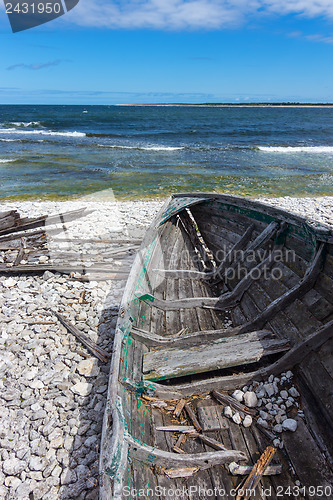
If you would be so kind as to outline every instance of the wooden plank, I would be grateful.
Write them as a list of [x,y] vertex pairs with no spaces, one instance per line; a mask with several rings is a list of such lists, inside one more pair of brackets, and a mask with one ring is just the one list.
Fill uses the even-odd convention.
[[303,486],[309,487],[311,486],[315,488],[320,487],[324,489],[326,485],[332,488],[333,482],[333,475],[316,443],[313,438],[302,419],[299,418],[297,431],[295,433],[291,432],[284,432],[283,437],[284,445],[298,477]]
[[198,407],[198,417],[203,431],[212,431],[221,430],[221,428],[225,429],[229,429],[229,424],[227,419],[221,416],[222,411],[221,406],[206,406]]
[[332,392],[333,381],[329,374],[325,369],[317,355],[313,352],[308,356],[300,366],[300,369],[305,378],[310,389],[313,393],[319,407],[329,424],[333,427],[333,390]]
[[234,337],[220,339],[209,344],[180,349],[165,349],[147,353],[144,357],[143,371],[145,380],[161,380],[199,373],[203,373],[220,369],[258,362],[262,357],[273,353],[282,352],[288,349],[289,345],[286,340],[276,339],[265,339],[266,334],[255,332],[256,333],[245,334]]

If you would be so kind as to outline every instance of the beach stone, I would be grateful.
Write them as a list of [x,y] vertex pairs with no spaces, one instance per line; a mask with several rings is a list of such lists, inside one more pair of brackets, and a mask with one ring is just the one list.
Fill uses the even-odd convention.
[[226,406],[224,409],[224,415],[229,418],[232,418],[233,414],[232,410],[230,406]]
[[77,368],[78,372],[82,375],[86,377],[93,377],[98,376],[100,372],[100,368],[98,366],[98,360],[94,358],[90,358],[84,360],[80,362]]
[[287,400],[289,395],[287,391],[283,390],[280,393],[280,395],[283,400]]
[[253,421],[251,416],[250,415],[246,415],[243,421],[243,426],[246,428],[250,427],[252,425],[252,421]]
[[281,433],[283,429],[282,425],[280,424],[276,424],[273,428],[274,431],[278,433]]
[[3,471],[6,475],[10,476],[14,476],[18,475],[23,471],[25,470],[27,466],[26,462],[20,460],[16,458],[11,458],[13,459],[8,459],[3,462]]
[[296,388],[295,387],[291,387],[288,392],[289,392],[290,396],[293,396],[291,397],[296,398],[300,396],[300,395]]
[[242,402],[244,397],[244,392],[240,390],[235,390],[233,394],[232,393],[232,397],[238,401],[238,402]]
[[83,382],[79,382],[70,388],[70,389],[73,393],[84,397],[88,396],[91,392],[92,388],[92,384]]
[[274,387],[273,384],[269,383],[265,384],[264,383],[264,388],[267,395],[269,397],[273,396],[275,393]]
[[77,480],[77,476],[75,471],[68,468],[65,468],[62,473],[60,477],[60,479],[61,485],[65,485],[73,483]]
[[232,419],[235,423],[239,425],[240,423],[241,425],[242,420],[240,415],[239,412],[237,412],[233,415]]
[[258,424],[267,429],[269,426],[269,425],[266,420],[265,420],[260,417],[259,417],[257,421]]
[[244,404],[250,408],[256,407],[258,403],[258,399],[256,394],[254,393],[256,392],[248,391],[244,394]]
[[17,282],[16,280],[12,278],[9,278],[7,279],[3,281],[2,280],[2,285],[8,288],[12,288],[12,287],[16,286]]
[[293,432],[295,432],[297,428],[297,421],[293,419],[289,418],[287,418],[287,419],[283,421],[282,426],[283,430],[287,430]]

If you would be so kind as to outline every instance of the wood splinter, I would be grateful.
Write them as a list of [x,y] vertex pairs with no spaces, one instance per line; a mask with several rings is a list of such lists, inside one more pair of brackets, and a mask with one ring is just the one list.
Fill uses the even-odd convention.
[[174,412],[174,416],[178,418],[180,415],[186,403],[186,400],[182,399],[177,403],[177,405]]
[[236,500],[249,500],[251,493],[257,486],[269,465],[276,451],[276,447],[268,446],[259,459],[253,467],[250,474],[239,491]]
[[202,428],[195,415],[191,407],[187,404],[185,404],[184,407],[185,410],[189,419],[192,423],[196,430],[200,433],[202,430]]

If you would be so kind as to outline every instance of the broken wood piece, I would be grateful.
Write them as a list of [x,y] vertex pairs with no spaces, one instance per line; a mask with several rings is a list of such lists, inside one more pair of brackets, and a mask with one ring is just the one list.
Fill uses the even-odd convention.
[[232,397],[226,394],[221,393],[215,390],[213,390],[211,394],[212,394],[215,399],[221,404],[224,406],[230,406],[237,410],[250,415],[254,417],[257,413],[257,411],[249,408],[244,405],[236,400]]
[[52,311],[53,313],[64,327],[78,339],[88,350],[102,362],[106,363],[111,356],[109,353],[100,348],[85,335],[81,332],[61,315],[57,311]]
[[186,410],[187,415],[195,428],[198,432],[202,432],[202,428],[195,415],[191,407],[187,404],[185,404],[184,406],[185,412]]
[[[229,470],[232,475],[248,475],[252,472],[253,466],[249,465],[240,465],[235,462],[233,462],[229,464]],[[269,465],[265,470],[263,474],[263,476],[267,476],[278,475],[282,473],[282,469],[283,469],[281,464],[276,464],[278,465]]]
[[223,444],[213,438],[212,438],[200,433],[193,433],[188,436],[194,438],[199,438],[203,443],[211,447],[216,450],[229,450]]
[[173,448],[174,451],[178,453],[185,453],[184,449],[183,451],[181,447],[181,446],[186,439],[186,434],[182,433],[178,438]]
[[182,399],[178,402],[178,403],[176,407],[174,412],[174,416],[178,418],[180,415],[186,403],[186,400]]
[[159,431],[172,432],[191,433],[195,431],[195,428],[192,426],[179,426],[173,425],[175,426],[170,425],[172,426],[162,426],[156,427],[156,430]]
[[241,488],[235,500],[248,500],[251,494],[250,492],[254,490],[258,484],[266,470],[272,459],[277,449],[269,445],[256,463],[253,467],[250,474]]
[[195,472],[196,472],[200,469],[197,467],[186,467],[188,468],[171,469],[167,469],[163,472],[171,479],[180,478],[184,478],[193,476]]

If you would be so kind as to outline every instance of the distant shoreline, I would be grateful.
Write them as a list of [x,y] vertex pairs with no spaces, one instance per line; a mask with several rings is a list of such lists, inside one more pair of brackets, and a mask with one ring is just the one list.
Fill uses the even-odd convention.
[[287,107],[294,108],[308,108],[312,107],[323,108],[333,108],[333,103],[291,103],[285,102],[287,103],[142,103],[120,104],[115,105],[118,106],[127,106],[150,107],[278,107],[283,108]]

